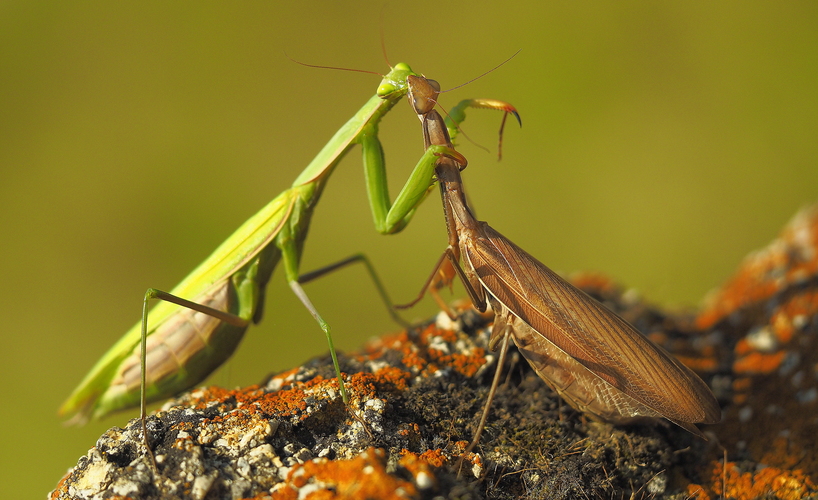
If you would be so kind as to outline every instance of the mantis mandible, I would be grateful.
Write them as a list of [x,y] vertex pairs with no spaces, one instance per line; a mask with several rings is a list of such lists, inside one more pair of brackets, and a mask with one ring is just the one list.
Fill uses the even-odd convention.
[[[281,260],[287,282],[326,335],[341,395],[346,404],[348,398],[334,348],[329,325],[318,313],[301,286],[305,279],[299,277],[299,263],[312,213],[331,173],[346,153],[356,144],[361,144],[368,196],[377,231],[384,234],[396,233],[405,227],[433,185],[436,156],[428,151],[424,153],[393,203],[389,202],[384,155],[378,136],[378,123],[410,89],[410,77],[426,81],[401,62],[382,79],[375,95],[336,133],[292,184],[247,221],[169,293],[150,288],[144,296],[142,320],[131,328],[96,364],[59,410],[61,414],[75,414],[70,423],[83,423],[90,418],[99,418],[111,412],[141,405],[144,431],[146,403],[167,398],[199,383],[232,355],[248,326],[261,320],[266,286],[276,265]],[[464,119],[463,111],[468,107],[506,108],[495,104],[499,101],[465,100],[454,109],[459,120]],[[161,299],[149,312],[150,299]]]
[[[692,433],[706,439],[694,423],[717,423],[721,415],[719,404],[707,385],[693,372],[645,337],[623,319],[563,279],[484,222],[477,221],[467,205],[460,172],[465,167],[461,155],[454,150],[442,118],[436,110],[430,110],[424,117],[423,126],[428,150],[439,156],[435,168],[441,192],[449,237],[449,246],[436,267],[436,272],[448,261],[464,284],[476,308],[484,312],[490,304],[496,316],[488,347],[494,350],[502,343],[497,369],[477,431],[464,456],[478,444],[500,377],[500,372],[511,338],[539,376],[573,407],[598,419],[619,423],[642,417],[665,418]],[[423,288],[433,290],[430,284],[441,275],[433,274]]]

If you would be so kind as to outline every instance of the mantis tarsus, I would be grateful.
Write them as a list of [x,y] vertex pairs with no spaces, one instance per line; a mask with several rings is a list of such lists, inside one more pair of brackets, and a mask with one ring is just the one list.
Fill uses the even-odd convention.
[[[375,95],[337,132],[287,190],[280,194],[246,222],[209,257],[170,292],[149,289],[145,295],[142,320],[133,327],[101,358],[60,409],[61,414],[76,414],[72,422],[81,423],[90,418],[99,418],[111,412],[141,405],[143,424],[145,403],[170,397],[197,384],[231,356],[249,325],[261,320],[266,285],[277,263],[282,260],[286,281],[325,332],[343,400],[348,399],[333,345],[329,327],[312,304],[300,284],[299,263],[311,216],[329,176],[342,157],[356,144],[361,144],[367,189],[376,228],[383,235],[398,232],[406,226],[432,186],[436,156],[428,150],[421,158],[393,203],[389,202],[384,155],[378,136],[378,126],[381,119],[410,89],[410,77],[425,80],[404,64],[397,64],[382,80]],[[464,109],[471,106],[502,109],[495,101],[465,100],[454,108],[453,114],[462,121]],[[148,302],[154,298],[162,300],[148,312]]]
[[[477,431],[464,456],[479,442],[496,388],[509,341],[513,339],[520,351],[542,379],[558,392],[571,406],[594,417],[616,423],[642,417],[663,417],[696,435],[705,438],[693,423],[717,423],[721,417],[720,408],[710,389],[696,374],[646,338],[623,319],[566,281],[485,223],[476,220],[467,205],[460,174],[465,165],[452,145],[442,119],[436,110],[424,115],[423,128],[429,151],[439,156],[435,169],[440,187],[449,237],[449,246],[436,267],[450,263],[463,283],[477,309],[484,312],[489,304],[496,315],[489,345],[493,351],[502,343],[497,369]],[[424,290],[436,279],[433,273]]]

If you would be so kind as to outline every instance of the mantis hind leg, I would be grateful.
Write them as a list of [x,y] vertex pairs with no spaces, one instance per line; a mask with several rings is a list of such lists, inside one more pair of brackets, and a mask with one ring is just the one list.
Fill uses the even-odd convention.
[[509,342],[512,334],[507,323],[495,321],[494,328],[501,328],[502,339],[501,350],[497,360],[497,366],[481,417],[471,442],[464,451],[455,466],[458,476],[459,476],[463,463],[468,455],[479,443],[489,415],[492,403],[498,388],[504,362],[507,355]]
[[359,263],[364,265],[370,277],[378,292],[380,297],[392,319],[401,326],[407,328],[412,325],[406,321],[395,312],[395,306],[369,258],[364,253],[358,253],[348,257],[339,261],[300,275],[298,278],[298,284],[304,284],[352,264]]
[[402,326],[409,327],[408,323],[393,311],[393,304],[371,261],[363,254],[356,254],[339,261],[307,273],[302,274],[295,280],[290,280],[289,285],[295,294],[317,322],[326,335],[327,340],[342,398],[345,404],[348,403],[348,395],[344,384],[331,333],[331,329],[327,322],[323,319],[303,289],[301,285],[309,282],[354,263],[360,263],[365,266],[377,290],[391,317]]
[[317,322],[325,334],[328,344],[340,390],[343,402],[346,404],[348,403],[348,397],[338,361],[332,338],[330,326],[320,315],[315,307],[297,280],[289,281],[290,287],[295,294]]
[[154,469],[158,471],[156,459],[150,446],[147,429],[146,416],[147,397],[146,393],[147,383],[147,351],[148,305],[152,299],[157,299],[172,303],[213,317],[232,326],[245,327],[249,325],[249,320],[227,312],[200,304],[154,288],[150,288],[145,292],[143,304],[140,347],[141,351],[140,370],[141,381],[140,394],[140,417],[142,425],[143,439],[147,452]]

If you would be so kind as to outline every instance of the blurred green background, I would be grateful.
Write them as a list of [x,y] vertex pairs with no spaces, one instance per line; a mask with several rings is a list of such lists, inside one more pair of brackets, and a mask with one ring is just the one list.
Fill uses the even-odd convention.
[[[253,213],[288,185],[337,128],[374,93],[379,77],[306,68],[292,63],[284,54],[305,62],[387,72],[378,34],[383,28],[387,54],[451,88],[481,74],[522,48],[519,56],[498,70],[440,99],[447,107],[466,97],[491,97],[511,101],[522,113],[524,128],[507,127],[503,162],[494,158],[498,113],[473,111],[463,126],[471,139],[493,150],[489,154],[464,141],[460,149],[472,162],[464,175],[477,214],[551,267],[562,272],[600,270],[659,304],[691,307],[728,277],[747,253],[768,243],[800,206],[818,200],[818,8],[815,2],[629,2],[625,3],[465,2],[412,2],[413,12],[399,2],[244,3],[225,5],[203,2],[17,2],[0,3],[0,208],[3,344],[2,481],[6,497],[42,497],[110,425],[123,425],[135,412],[120,414],[80,429],[61,427],[56,409],[91,366],[139,316],[141,296],[148,286],[169,289]],[[316,213],[304,257],[304,271],[362,250],[370,254],[396,301],[407,301],[416,293],[447,242],[437,193],[432,195],[403,234],[384,238],[373,231],[357,149],[338,168]],[[266,319],[249,333],[235,358],[211,380],[228,386],[247,385],[326,351],[323,335],[277,274],[269,287]],[[341,350],[358,349],[369,335],[395,330],[361,269],[350,269],[307,286],[308,293],[334,329]],[[403,103],[387,117],[381,127],[394,194],[422,152],[418,121]],[[429,300],[408,314],[419,319],[435,312]]]

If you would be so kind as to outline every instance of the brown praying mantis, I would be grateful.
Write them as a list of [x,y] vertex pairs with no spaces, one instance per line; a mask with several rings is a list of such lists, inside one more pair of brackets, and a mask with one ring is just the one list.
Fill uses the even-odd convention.
[[[490,305],[496,316],[488,348],[501,347],[497,370],[474,438],[463,454],[468,454],[479,442],[499,381],[510,338],[541,378],[575,409],[601,420],[620,423],[639,418],[664,418],[706,440],[694,423],[717,423],[721,416],[719,404],[709,388],[695,373],[645,337],[619,316],[565,280],[484,222],[476,220],[467,204],[460,172],[467,165],[464,157],[455,151],[443,119],[437,111],[431,108],[415,111],[422,117],[424,138],[428,150],[437,156],[435,171],[439,183],[450,243],[423,290],[432,290],[457,275],[464,284],[475,307],[483,313]],[[430,97],[423,102],[434,102],[434,88],[427,88]]]

